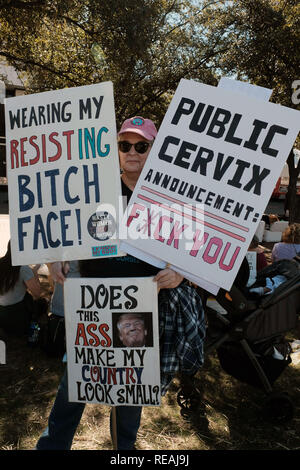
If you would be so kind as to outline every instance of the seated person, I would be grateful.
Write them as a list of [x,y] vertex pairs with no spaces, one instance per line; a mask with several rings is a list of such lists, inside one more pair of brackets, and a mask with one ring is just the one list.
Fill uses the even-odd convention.
[[282,235],[282,241],[274,244],[272,252],[272,262],[277,261],[281,259],[292,259],[300,253],[300,223],[295,223],[288,226],[285,230]]
[[0,260],[0,327],[9,333],[13,333],[18,336],[28,333],[29,324],[33,316],[37,314],[37,307],[34,301],[40,298],[41,292],[41,287],[37,273],[40,265],[36,265],[33,270],[28,266],[12,266],[11,259],[11,249],[9,240],[6,254]]

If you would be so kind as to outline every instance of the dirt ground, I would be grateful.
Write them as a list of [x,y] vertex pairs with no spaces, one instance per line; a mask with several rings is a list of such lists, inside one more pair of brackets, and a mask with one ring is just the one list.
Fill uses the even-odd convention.
[[[176,378],[160,407],[145,407],[136,445],[137,450],[296,450],[300,450],[300,352],[291,353],[292,361],[275,383],[275,390],[288,391],[294,408],[294,416],[292,420],[282,424],[265,421],[261,408],[267,396],[262,390],[240,382],[222,370],[216,352],[206,355],[204,366],[196,375],[195,384],[199,392],[199,400],[192,412],[183,416],[176,397],[181,386]],[[25,338],[13,338],[2,333],[1,339],[6,343],[6,364],[0,364],[0,450],[28,450],[33,449],[38,438],[47,424],[47,419],[53,403],[64,366],[61,360],[48,357],[40,348],[33,348],[28,346]],[[110,407],[88,404],[75,436],[72,448],[76,450],[112,450],[112,445],[109,432],[109,419]],[[49,296],[49,284],[47,278],[42,278],[45,292]],[[287,334],[287,339],[291,341],[296,337],[296,332],[292,331]],[[266,246],[266,255],[270,256],[270,246]]]

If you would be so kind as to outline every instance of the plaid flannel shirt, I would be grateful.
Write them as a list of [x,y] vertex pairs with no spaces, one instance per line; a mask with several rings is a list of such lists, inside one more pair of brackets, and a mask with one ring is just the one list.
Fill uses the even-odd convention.
[[162,290],[159,294],[159,317],[160,339],[161,385],[161,395],[165,394],[175,375],[179,372],[189,375],[194,375],[204,363],[204,356],[205,321],[201,298],[193,287],[187,284],[183,284],[174,289],[168,289]]

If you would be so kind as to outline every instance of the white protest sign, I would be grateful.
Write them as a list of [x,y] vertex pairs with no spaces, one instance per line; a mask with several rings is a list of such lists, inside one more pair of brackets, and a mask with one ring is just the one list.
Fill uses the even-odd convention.
[[299,131],[299,112],[294,110],[223,89],[185,80],[181,80],[161,126],[131,199],[129,208],[122,222],[122,229],[127,236],[126,247],[131,246],[217,286],[230,289],[286,159]]
[[227,77],[221,77],[220,82],[219,80],[218,86],[233,92],[236,93],[242,93],[264,101],[268,101],[272,94],[272,89],[250,84],[250,83],[237,80],[231,79]]
[[12,242],[13,264],[30,264],[51,262],[61,260],[85,259],[100,256],[120,256],[116,233],[119,215],[124,210],[120,206],[121,194],[120,175],[116,138],[116,130],[113,91],[112,82],[98,84],[10,98],[5,101],[6,123],[7,167],[11,237]]
[[68,370],[68,379],[69,401],[74,402],[97,403],[112,406],[134,405],[139,406],[160,406],[160,369],[157,296],[157,284],[153,282],[153,278],[146,278],[79,278],[67,279],[64,286],[64,292]]
[[9,216],[5,214],[0,214],[0,232],[1,236],[0,241],[0,257],[4,256],[7,251],[7,247],[10,237],[10,231]]
[[248,287],[252,285],[256,281],[257,273],[257,253],[254,251],[249,251],[246,253],[246,257],[249,265],[250,274],[249,272],[249,278],[247,284]]
[[[161,269],[165,269],[167,267],[167,263],[156,257],[152,255],[150,256],[146,253],[138,249],[131,245],[127,245],[123,240],[120,245],[122,250],[129,253],[137,258]],[[191,273],[185,271],[175,266],[169,265],[170,268],[175,270],[185,278],[197,285],[210,292],[214,295],[218,295],[217,294],[219,290],[219,287],[213,284],[208,282],[204,279],[191,275]]]

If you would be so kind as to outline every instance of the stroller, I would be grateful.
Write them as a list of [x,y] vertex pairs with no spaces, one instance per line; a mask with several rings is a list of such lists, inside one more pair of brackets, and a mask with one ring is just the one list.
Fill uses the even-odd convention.
[[[278,423],[283,423],[292,419],[294,412],[293,403],[286,392],[276,392],[273,387],[274,383],[291,361],[291,348],[285,336],[288,332],[296,328],[300,311],[300,260],[299,256],[291,260],[281,260],[276,262],[260,271],[257,280],[257,285],[263,285],[266,279],[278,274],[285,276],[285,281],[281,284],[270,294],[258,298],[249,294],[245,281],[248,277],[247,272],[242,283],[237,276],[230,292],[220,289],[215,299],[225,311],[225,315],[207,306],[208,292],[201,292],[206,315],[207,329],[205,344],[205,355],[216,349],[221,368],[227,373],[242,382],[264,390],[267,395],[263,409],[263,415],[266,420]],[[181,381],[181,388],[177,395],[177,401],[180,407],[182,415],[188,414],[198,406],[201,394],[193,384],[193,378],[188,381]],[[246,259],[239,272],[245,272]]]

